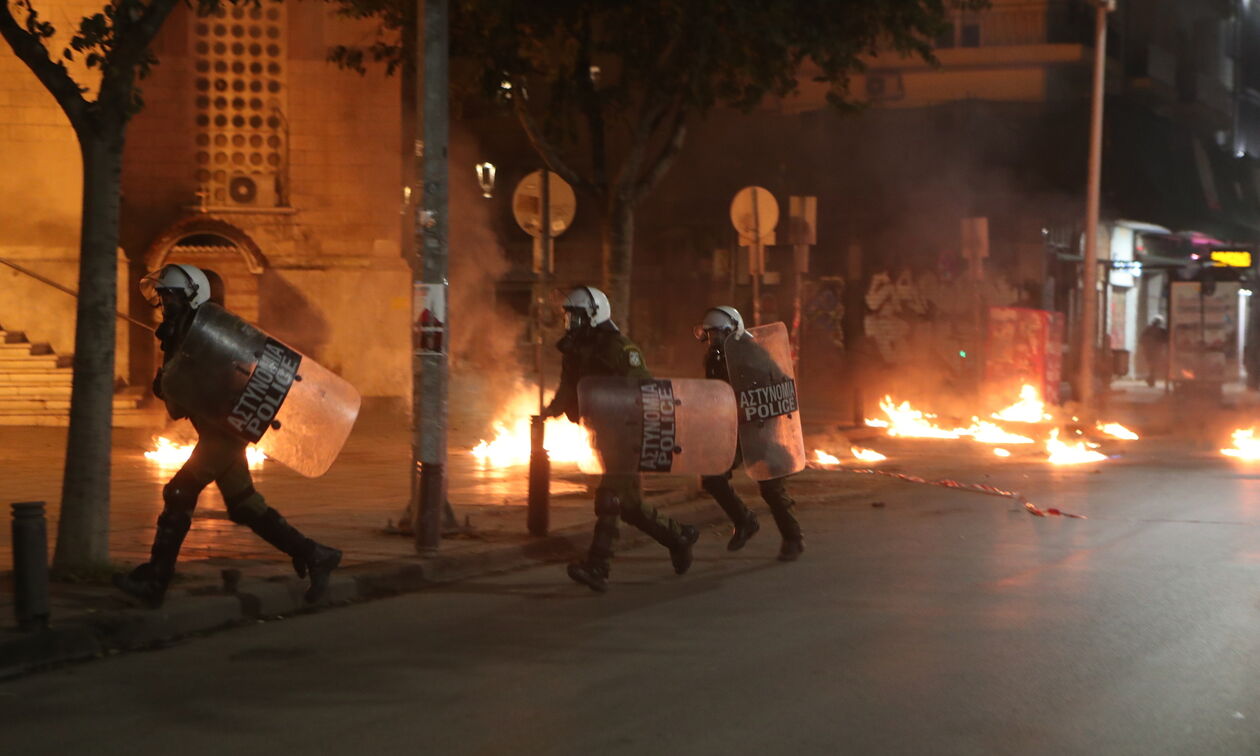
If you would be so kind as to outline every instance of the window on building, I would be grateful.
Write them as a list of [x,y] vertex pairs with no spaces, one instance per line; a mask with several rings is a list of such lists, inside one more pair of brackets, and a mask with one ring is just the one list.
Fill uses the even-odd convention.
[[196,144],[196,178],[203,203],[210,206],[280,207],[287,204],[287,52],[286,13],[284,4],[268,4],[260,7],[236,6],[221,9],[212,15],[193,18],[195,89],[194,137]]

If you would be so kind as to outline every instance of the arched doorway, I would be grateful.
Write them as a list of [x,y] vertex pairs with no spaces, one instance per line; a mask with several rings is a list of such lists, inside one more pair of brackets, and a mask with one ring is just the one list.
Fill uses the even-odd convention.
[[217,219],[205,217],[192,217],[177,223],[160,236],[150,247],[145,259],[146,268],[151,271],[169,263],[184,263],[216,271],[225,283],[225,301],[227,308],[248,322],[257,323],[259,315],[259,278],[267,263],[258,247],[245,232],[233,225]]

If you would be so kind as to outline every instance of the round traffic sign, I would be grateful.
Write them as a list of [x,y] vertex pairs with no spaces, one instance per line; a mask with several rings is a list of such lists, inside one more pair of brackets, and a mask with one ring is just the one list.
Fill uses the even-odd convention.
[[772,194],[764,188],[756,186],[748,186],[737,192],[731,203],[730,214],[732,223],[739,234],[739,243],[743,246],[774,243],[774,233],[779,217],[779,207]]
[[[542,228],[542,171],[538,170],[526,175],[518,184],[513,194],[512,207],[514,216],[519,226],[533,237],[540,237]],[[561,235],[570,226],[575,215],[576,199],[572,187],[554,172],[549,172],[550,236],[555,237]]]

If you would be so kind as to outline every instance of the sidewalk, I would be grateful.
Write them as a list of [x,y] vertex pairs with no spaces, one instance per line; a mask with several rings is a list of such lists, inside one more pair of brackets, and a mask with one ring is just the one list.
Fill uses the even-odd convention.
[[[552,467],[551,536],[539,540],[526,534],[526,469],[482,470],[468,452],[489,423],[469,413],[452,413],[449,499],[466,532],[444,539],[437,557],[420,558],[411,539],[393,529],[409,497],[410,433],[404,413],[366,409],[336,464],[326,476],[311,481],[270,462],[255,472],[256,485],[272,505],[309,536],[342,549],[345,556],[322,607],[410,591],[479,574],[567,560],[584,553],[593,525],[590,478],[563,464]],[[82,584],[55,583],[52,587],[52,629],[39,634],[15,632],[10,538],[0,541],[0,679],[54,663],[97,657],[118,650],[136,649],[245,622],[313,610],[301,601],[306,582],[295,577],[288,559],[246,529],[229,522],[219,493],[211,487],[202,496],[178,566],[179,573],[162,610],[144,610],[100,579]],[[122,566],[147,560],[155,520],[162,507],[161,489],[175,468],[163,468],[142,456],[151,445],[151,430],[115,430],[111,520],[111,557]],[[0,504],[14,501],[46,500],[50,551],[55,540],[65,428],[0,428],[0,457],[6,464],[0,483]],[[691,524],[715,526],[704,538],[725,538],[726,527],[721,509],[700,495],[695,478],[645,476],[645,495],[671,516]],[[885,483],[851,478],[838,487],[836,479],[806,472],[794,490],[804,502],[863,494]],[[740,474],[735,481],[751,506],[760,504],[753,482]],[[632,528],[622,528],[621,549],[647,539]],[[233,593],[224,586],[225,569],[241,573]]]

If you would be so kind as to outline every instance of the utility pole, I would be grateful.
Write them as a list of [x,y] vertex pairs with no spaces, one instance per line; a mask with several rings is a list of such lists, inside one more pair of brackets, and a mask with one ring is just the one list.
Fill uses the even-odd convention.
[[1115,0],[1094,0],[1096,8],[1093,83],[1091,113],[1084,259],[1082,273],[1081,315],[1077,340],[1078,346],[1077,400],[1087,412],[1092,410],[1094,401],[1094,373],[1097,327],[1098,233],[1105,82],[1107,14],[1115,8]]
[[416,0],[420,3],[417,45],[418,116],[423,137],[422,193],[416,208],[414,247],[423,257],[413,268],[413,474],[419,477],[418,485],[412,487],[413,532],[418,553],[435,554],[439,546],[446,495],[448,353],[449,347],[448,294],[448,195],[449,83],[448,0]]

